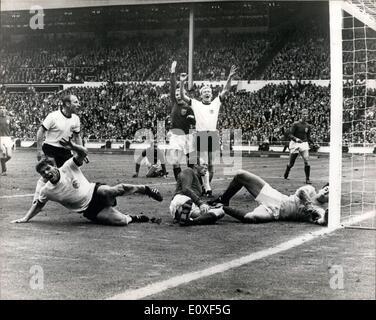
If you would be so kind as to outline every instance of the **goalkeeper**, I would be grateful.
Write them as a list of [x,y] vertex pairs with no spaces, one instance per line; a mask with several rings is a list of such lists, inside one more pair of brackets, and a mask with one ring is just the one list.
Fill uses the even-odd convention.
[[[239,170],[224,193],[216,199],[210,202],[211,205],[222,204],[224,212],[244,223],[262,223],[276,221],[294,221],[314,223],[320,225],[327,225],[329,187],[328,183],[316,193],[315,188],[309,184],[299,188],[293,195],[288,196],[281,193],[272,187],[260,177],[245,170]],[[236,209],[229,206],[230,199],[244,186],[255,199],[259,206],[250,212]]]

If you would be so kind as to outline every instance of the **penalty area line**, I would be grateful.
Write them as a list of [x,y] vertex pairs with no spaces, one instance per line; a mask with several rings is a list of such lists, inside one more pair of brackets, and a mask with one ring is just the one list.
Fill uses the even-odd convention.
[[255,252],[239,258],[207,268],[173,277],[166,280],[153,283],[137,289],[130,289],[106,299],[107,300],[135,300],[142,299],[191,282],[200,279],[224,272],[261,259],[266,258],[272,255],[280,253],[299,246],[317,238],[321,236],[329,234],[337,230],[342,229],[346,226],[366,220],[370,218],[376,214],[376,212],[372,211],[350,219],[343,223],[339,226],[334,228],[323,228],[319,230],[307,233],[269,248]]

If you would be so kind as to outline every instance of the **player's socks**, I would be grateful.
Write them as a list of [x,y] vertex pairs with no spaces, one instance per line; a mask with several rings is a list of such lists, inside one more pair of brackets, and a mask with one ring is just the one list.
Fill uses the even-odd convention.
[[145,195],[146,195],[160,202],[163,201],[163,197],[162,196],[158,190],[159,189],[153,188],[148,187],[150,186],[145,186]]
[[206,173],[202,178],[203,185],[205,192],[206,195],[210,190],[211,192],[211,188],[209,180],[210,180],[209,173],[210,172],[206,172]]
[[173,168],[173,171],[176,182],[179,174],[180,174],[181,170],[181,168],[179,167],[175,167],[177,168]]
[[0,159],[1,163],[1,167],[2,173],[5,173],[6,171],[6,160],[7,162],[6,158],[2,158]]
[[245,216],[247,212],[243,210],[236,209],[232,207],[226,206],[224,206],[223,209],[225,213],[241,221],[244,221],[244,216]]
[[187,223],[184,225],[204,225],[213,224],[221,217],[219,217],[213,213],[209,212],[202,214],[198,217],[194,219],[187,220]]
[[215,206],[220,205],[218,204],[225,206],[223,205],[228,206],[229,204],[229,202],[228,201],[224,201],[222,198],[222,196],[220,196],[212,200],[206,202],[211,206]]
[[140,223],[149,222],[150,218],[146,216],[141,214],[139,215],[131,216],[132,220],[131,222],[134,223]]
[[162,175],[164,176],[168,176],[167,175],[166,165],[165,164],[161,164],[162,171]]
[[136,163],[136,173],[132,176],[134,177],[138,177],[139,172],[140,168],[140,164]]
[[211,182],[214,176],[214,170],[213,165],[209,165],[208,167],[209,177],[209,182]]
[[225,192],[220,196],[221,202],[223,205],[228,206],[231,199],[243,186],[244,185],[237,180],[239,179],[236,175],[233,180],[232,180],[230,184],[227,188]]
[[286,169],[284,175],[284,179],[288,179],[289,173],[291,169],[292,168],[288,165],[287,164]]
[[310,167],[309,165],[305,165],[304,169],[306,178],[306,184],[311,184],[310,177]]

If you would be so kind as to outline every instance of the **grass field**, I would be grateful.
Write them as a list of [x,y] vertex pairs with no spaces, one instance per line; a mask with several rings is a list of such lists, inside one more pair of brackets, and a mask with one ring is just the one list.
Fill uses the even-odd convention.
[[[0,178],[0,299],[108,299],[122,293],[132,294],[133,290],[147,288],[139,298],[158,299],[375,299],[375,231],[369,230],[340,229],[331,233],[316,234],[327,228],[303,223],[272,223],[260,225],[244,225],[227,216],[212,226],[181,227],[174,225],[168,211],[168,206],[174,190],[174,181],[171,168],[169,179],[131,178],[134,170],[131,156],[100,154],[90,154],[90,162],[82,168],[89,181],[113,184],[120,182],[155,184],[160,190],[166,199],[160,204],[146,197],[134,196],[118,198],[118,207],[124,212],[134,214],[142,213],[162,218],[162,223],[131,224],[126,227],[98,226],[54,203],[48,203],[44,210],[28,224],[11,224],[10,221],[24,215],[30,204],[38,176],[34,171],[35,153],[18,150],[8,165],[8,176]],[[260,175],[280,191],[287,194],[294,192],[304,181],[303,164],[299,158],[291,173],[291,179],[287,181],[281,178],[287,160],[278,158],[243,158],[243,168]],[[319,158],[311,160],[313,184],[316,188],[323,185],[328,176],[328,158]],[[34,278],[30,271],[33,266],[40,266],[43,271],[43,289],[32,289],[29,282]],[[242,190],[231,203],[240,208],[254,208],[255,202]],[[213,185],[216,194],[223,190],[230,180],[218,168]],[[333,287],[333,270],[343,270],[343,286]],[[286,250],[279,250],[286,242],[301,237],[303,241]],[[246,256],[255,258],[249,262],[232,265],[233,261]]]

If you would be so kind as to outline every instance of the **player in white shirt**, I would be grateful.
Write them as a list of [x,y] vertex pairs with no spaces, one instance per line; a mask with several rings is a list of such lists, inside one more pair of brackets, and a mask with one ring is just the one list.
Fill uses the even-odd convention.
[[70,210],[79,213],[83,213],[84,217],[96,223],[109,225],[122,226],[129,224],[131,222],[146,222],[150,219],[146,216],[132,216],[124,214],[115,208],[116,204],[116,197],[138,193],[146,195],[158,201],[164,200],[158,190],[144,185],[119,184],[115,186],[110,186],[99,183],[90,183],[85,177],[81,171],[80,166],[82,165],[87,154],[87,150],[83,147],[68,140],[62,139],[60,143],[67,149],[75,151],[78,155],[67,160],[62,167],[57,168],[52,160],[48,158],[44,158],[37,164],[36,169],[39,174],[48,182],[41,188],[38,199],[33,203],[31,207],[23,218],[12,221],[14,223],[23,223],[27,222],[40,212],[47,202],[49,200],[59,203]]
[[231,81],[237,70],[236,66],[231,66],[231,67],[227,81],[222,91],[217,97],[212,100],[212,90],[210,86],[203,86],[200,90],[201,101],[187,97],[184,91],[184,83],[187,79],[187,75],[181,75],[180,80],[180,94],[182,98],[192,109],[194,113],[196,122],[196,135],[195,139],[196,145],[197,158],[203,158],[208,164],[208,173],[203,179],[204,188],[207,194],[211,195],[210,181],[212,180],[214,173],[214,167],[213,165],[215,153],[220,150],[219,135],[217,128],[218,117],[221,105],[226,94],[231,88]]
[[[70,150],[60,144],[59,141],[63,139],[67,140],[72,138],[76,144],[82,145],[82,140],[80,136],[80,119],[75,113],[80,106],[80,103],[76,95],[66,95],[62,100],[62,104],[58,110],[49,113],[38,130],[37,135],[37,157],[38,161],[46,157],[52,158],[55,162],[58,168],[62,166],[66,161],[72,157],[72,154]],[[40,190],[44,185],[46,181],[42,178],[40,178],[37,183],[33,199],[33,203],[38,199]]]
[[37,155],[38,161],[45,156],[53,158],[55,160],[57,167],[61,167],[72,155],[71,151],[59,143],[62,139],[67,140],[72,137],[76,144],[82,145],[82,141],[80,135],[80,118],[75,114],[80,106],[80,103],[76,95],[67,95],[62,100],[62,105],[59,109],[48,114],[47,116],[38,130],[37,135]]
[[[239,170],[224,193],[218,198],[208,203],[212,205],[223,204],[225,213],[230,215],[245,223],[262,223],[276,221],[292,221],[309,222],[321,225],[327,225],[329,190],[329,183],[317,192],[312,185],[306,185],[300,188],[292,195],[288,196],[281,193],[272,187],[260,177],[245,170]],[[239,210],[228,206],[232,197],[244,186],[259,205],[253,211]]]

